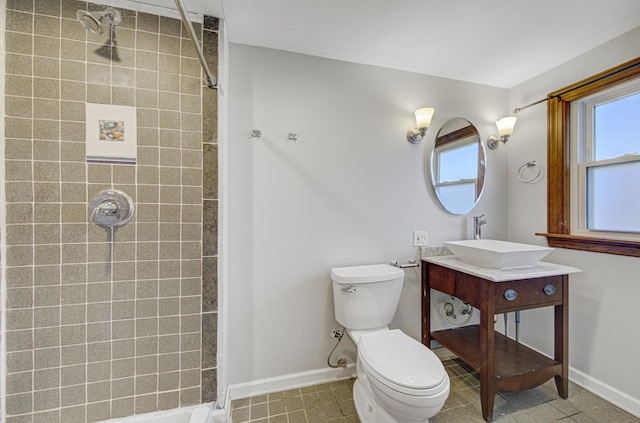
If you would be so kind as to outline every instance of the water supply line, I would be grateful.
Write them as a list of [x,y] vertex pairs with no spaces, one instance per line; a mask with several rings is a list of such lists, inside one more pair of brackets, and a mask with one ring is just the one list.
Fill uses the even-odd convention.
[[452,324],[456,326],[463,326],[467,324],[471,320],[473,313],[473,308],[470,304],[466,303],[463,304],[460,309],[460,315],[467,316],[465,320],[461,322],[457,322],[456,320],[458,317],[455,313],[454,305],[450,302],[446,302],[443,306],[444,315],[447,320]]
[[[520,335],[520,328],[519,328],[521,320],[521,314],[520,310],[516,310],[515,313],[515,341],[519,343]],[[504,335],[508,337],[508,313],[504,313],[503,315],[504,321]],[[495,322],[497,320],[494,320],[494,324]]]
[[175,0],[176,5],[181,17],[182,21],[186,28],[204,72],[206,84],[211,90],[217,88],[216,78],[214,77],[207,64],[201,48],[198,43],[198,39],[192,24],[187,14],[186,9],[182,0]]
[[342,327],[342,331],[332,331],[332,336],[338,339],[334,347],[329,354],[327,358],[327,363],[329,367],[334,368],[345,368],[347,365],[345,357],[339,357],[336,364],[331,364],[331,356],[335,351],[341,340],[344,335],[345,327]]

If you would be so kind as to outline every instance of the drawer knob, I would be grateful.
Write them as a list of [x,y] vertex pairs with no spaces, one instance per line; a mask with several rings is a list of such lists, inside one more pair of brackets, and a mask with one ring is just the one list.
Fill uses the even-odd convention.
[[508,301],[513,301],[517,298],[518,294],[516,290],[512,289],[507,289],[504,294],[504,298]]
[[552,284],[548,284],[544,286],[543,290],[546,295],[550,296],[555,294],[556,290],[555,286],[551,285]]

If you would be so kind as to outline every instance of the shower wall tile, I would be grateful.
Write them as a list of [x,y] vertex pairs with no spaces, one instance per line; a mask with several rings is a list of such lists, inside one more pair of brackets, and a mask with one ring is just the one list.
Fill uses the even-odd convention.
[[[209,90],[204,90],[201,99],[201,109],[209,112],[201,114],[201,145],[198,149],[202,148],[202,191],[203,205],[202,248],[203,254],[200,270],[202,281],[201,307],[202,313],[200,367],[201,365],[201,385],[200,400],[204,402],[216,400],[217,394],[217,291],[217,228],[218,212],[217,117],[217,96]],[[205,29],[203,33],[205,59],[214,75],[217,69],[217,33],[211,30],[217,30],[219,21],[215,18],[205,17]],[[196,148],[198,140],[188,132],[184,132],[182,141],[184,149]],[[188,77],[180,77],[186,83],[190,82]],[[210,42],[216,42],[216,47],[211,49]],[[189,93],[189,86],[185,89]]]
[[137,17],[137,29],[140,31],[146,31],[155,33],[159,33],[160,18],[159,16],[151,14],[138,12]]
[[[79,25],[77,25],[77,21],[74,16],[72,19],[61,19],[61,38],[74,39],[72,40],[85,41],[88,33]],[[120,43],[120,36],[119,41]]]
[[34,10],[36,14],[41,14],[54,16],[59,17],[61,16],[61,3],[57,1],[45,0],[34,0]]
[[6,57],[6,72],[12,74],[30,76],[33,74],[33,67],[32,65],[33,59],[30,55],[8,54]]
[[59,58],[61,49],[61,43],[59,39],[53,39],[48,37],[38,36],[34,36],[34,54],[37,56],[41,56],[55,58]]
[[[93,35],[84,30],[74,17],[77,10],[102,10],[104,6],[76,0],[8,0],[6,29],[5,152],[7,316],[6,422],[88,422],[216,400],[217,296],[217,250],[206,243],[217,246],[217,180],[216,91],[203,89],[199,64],[181,20],[121,9],[123,21],[116,29],[118,45],[115,49],[108,45],[109,34]],[[138,165],[87,165],[85,143],[86,102],[136,106],[138,122]],[[120,188],[133,197],[137,208],[132,221],[115,231],[89,223],[86,203],[99,189]],[[212,71],[217,69],[217,19],[207,17],[207,35],[200,24],[194,25]]]
[[159,44],[159,37],[157,33],[149,33],[141,31],[137,31],[135,39],[135,47],[139,50],[143,50],[153,52],[157,52]]
[[8,0],[6,4],[6,5],[7,10],[15,10],[29,12],[33,12],[33,2],[29,1],[28,2],[23,0]]
[[136,49],[136,36],[137,32],[132,29],[128,29],[124,27],[119,28],[117,40],[118,47],[121,47],[131,49]]
[[[5,80],[5,93],[8,95],[31,97],[33,92],[32,89],[32,78],[18,75],[7,74]],[[10,135],[5,135],[8,137]]]
[[159,49],[160,53],[164,54],[173,55],[179,55],[181,46],[181,39],[175,36],[161,35],[159,37]]
[[16,53],[30,55],[33,53],[33,35],[29,34],[14,33],[10,32],[6,32],[5,37],[6,47],[6,52],[11,53]]
[[60,34],[61,23],[60,19],[57,19],[53,17],[35,14],[34,19],[34,34],[36,34],[51,37],[56,37]]
[[29,13],[23,13],[16,11],[12,10],[8,10],[6,16],[6,30],[11,31],[26,33],[31,33],[33,25],[33,15]]

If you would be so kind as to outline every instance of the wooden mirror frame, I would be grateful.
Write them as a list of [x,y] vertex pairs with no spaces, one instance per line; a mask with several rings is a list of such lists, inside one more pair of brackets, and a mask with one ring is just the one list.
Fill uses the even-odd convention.
[[570,132],[571,118],[570,114],[571,102],[610,88],[614,86],[640,77],[640,58],[635,59],[549,94],[548,99],[548,210],[547,233],[537,233],[536,235],[546,236],[550,247],[555,247],[630,256],[640,257],[640,241],[580,236],[571,234],[570,229],[570,182],[571,148]]

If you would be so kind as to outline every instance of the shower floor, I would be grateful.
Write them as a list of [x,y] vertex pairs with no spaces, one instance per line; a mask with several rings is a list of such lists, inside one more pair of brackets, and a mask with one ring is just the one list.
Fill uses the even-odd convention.
[[[232,423],[320,423],[324,422],[339,423],[359,422],[353,403],[352,389],[354,380],[345,380],[232,401]],[[565,400],[558,397],[554,381],[550,381],[536,388],[521,392],[501,392],[496,396],[493,422],[508,423],[539,423],[560,421],[564,423],[603,423],[607,422],[626,423],[640,423],[639,419],[573,383],[569,384],[569,398]],[[451,381],[451,393],[443,409],[429,423],[484,423],[480,409],[479,382],[476,374],[457,359],[451,359],[443,362]]]

